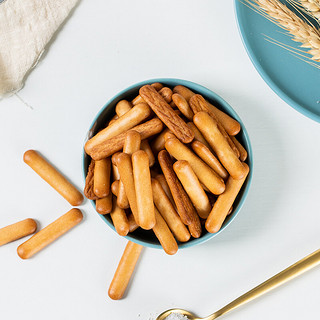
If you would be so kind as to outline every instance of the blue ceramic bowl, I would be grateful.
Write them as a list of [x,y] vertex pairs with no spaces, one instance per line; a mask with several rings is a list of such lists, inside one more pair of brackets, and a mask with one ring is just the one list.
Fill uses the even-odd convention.
[[[213,104],[238,121],[241,125],[241,131],[237,137],[248,152],[248,157],[246,161],[251,170],[233,206],[233,212],[226,219],[223,224],[221,229],[216,233],[209,233],[204,229],[201,237],[197,239],[192,239],[185,243],[178,243],[179,248],[187,248],[204,242],[212,238],[222,232],[234,219],[239,212],[247,196],[252,178],[252,171],[253,167],[251,146],[248,134],[243,123],[239,117],[229,104],[216,94],[208,89],[198,84],[185,80],[166,78],[147,80],[133,85],[117,94],[112,99],[107,102],[95,118],[90,128],[85,142],[105,126],[108,121],[114,116],[116,103],[123,99],[131,100],[138,95],[139,88],[147,84],[151,84],[155,82],[159,82],[167,86],[172,88],[177,85],[182,85],[188,87],[193,91],[202,95]],[[143,230],[140,228],[126,236],[127,240],[152,248],[161,248],[159,242],[151,230]],[[86,177],[88,168],[91,159],[84,151],[83,158],[83,168],[84,178]],[[115,231],[110,215],[99,215],[102,219],[109,227]],[[95,209],[95,202],[91,201],[91,202]]]

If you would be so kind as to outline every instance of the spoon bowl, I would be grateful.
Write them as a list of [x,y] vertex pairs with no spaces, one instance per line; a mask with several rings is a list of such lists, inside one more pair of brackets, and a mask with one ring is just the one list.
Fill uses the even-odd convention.
[[199,318],[192,313],[186,310],[177,308],[173,308],[175,309],[171,309],[167,310],[159,315],[156,320],[165,320],[170,314],[175,313],[180,314],[187,317],[188,319],[189,320],[206,320],[202,318]]

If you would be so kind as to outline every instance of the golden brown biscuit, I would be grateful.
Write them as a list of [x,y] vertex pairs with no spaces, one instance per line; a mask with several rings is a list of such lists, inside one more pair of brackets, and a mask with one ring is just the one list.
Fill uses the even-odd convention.
[[120,153],[117,158],[117,166],[119,171],[120,177],[125,189],[125,192],[129,201],[130,207],[136,221],[139,225],[139,216],[137,204],[135,185],[134,181],[132,164],[130,155],[129,155],[125,153]]
[[188,120],[192,121],[194,114],[188,103],[184,97],[177,93],[176,93],[172,95],[172,99],[175,105]]
[[224,167],[234,179],[242,179],[246,173],[246,169],[241,161],[237,157],[224,137],[221,133],[219,129],[216,121],[205,112],[198,112],[194,117],[194,122],[218,157],[220,161]]
[[[97,134],[87,141],[85,145],[85,149],[86,153],[90,155],[93,154],[93,150],[112,138],[115,137],[141,123],[151,115],[151,109],[146,104],[142,103],[142,104],[135,105],[132,109],[119,118],[113,123],[97,133]],[[94,160],[100,160],[99,158]]]
[[219,176],[206,164],[197,156],[185,145],[181,143],[178,139],[168,139],[165,144],[166,149],[175,159],[180,160],[184,160],[188,161],[201,183],[203,183],[212,193],[216,194],[220,194],[225,190],[225,185],[223,179]]
[[83,201],[83,195],[76,189],[74,185],[70,183],[67,179],[50,164],[37,152],[34,150],[29,150],[24,153],[23,160],[27,164],[43,179],[52,187],[72,205],[76,206],[80,205]]
[[69,230],[81,222],[83,218],[83,216],[80,210],[74,208],[69,211],[31,237],[31,238],[22,244],[17,248],[17,252],[21,259],[27,259],[31,257],[38,252],[57,239]]
[[181,242],[187,242],[190,238],[190,234],[187,228],[183,223],[181,219],[175,209],[173,205],[167,196],[160,183],[157,179],[152,179],[153,200],[156,207],[164,219],[177,240]]
[[208,217],[205,225],[208,232],[214,233],[219,231],[235,200],[249,172],[249,168],[247,164],[243,163],[246,170],[245,176],[242,179],[238,180],[233,179],[231,176],[228,179],[226,185],[226,189],[224,193],[218,197]]
[[111,160],[109,157],[95,162],[94,173],[94,183],[93,181],[94,189],[94,193],[100,198],[102,198],[107,197],[110,191],[110,184],[111,164]]
[[165,124],[182,142],[186,143],[190,143],[194,137],[193,133],[186,124],[174,111],[170,106],[158,92],[151,86],[146,85],[140,88],[139,92],[142,97],[148,104],[151,108],[157,115]]
[[154,209],[156,219],[156,223],[152,230],[155,234],[164,250],[167,254],[171,255],[175,254],[178,250],[178,246],[176,241],[169,228],[165,221],[155,206]]
[[188,162],[184,160],[180,160],[174,163],[173,168],[182,185],[187,193],[195,208],[201,218],[206,219],[211,211],[211,205],[207,196],[200,184],[199,180]]
[[173,162],[169,154],[166,150],[161,150],[158,155],[158,160],[169,187],[175,203],[179,215],[184,224],[188,225],[192,223],[193,217],[196,213],[194,208],[188,196],[184,190],[175,173],[173,169]]
[[125,249],[118,266],[112,281],[109,288],[108,293],[109,297],[114,300],[118,300],[122,298],[128,285],[143,247],[144,246],[128,241]]
[[[110,211],[110,216],[117,233],[122,236],[126,236],[129,232],[130,227],[129,224],[125,211],[118,206],[116,199],[116,197],[113,197],[112,204],[113,204],[112,209],[111,213]],[[112,194],[111,197],[112,199]]]
[[[125,132],[104,141],[98,145],[92,148],[89,154],[93,159],[98,160],[105,158],[112,155],[123,148],[126,134],[126,132]],[[157,134],[162,131],[163,127],[163,123],[159,119],[155,118],[137,126],[132,128],[132,130],[137,131],[141,135],[141,139],[145,139]]]
[[153,228],[156,222],[154,211],[154,207],[153,200],[151,182],[151,177],[149,167],[149,159],[147,154],[144,150],[140,150],[133,153],[132,158],[133,175],[135,187],[137,207],[138,211],[138,219],[140,227],[144,229],[149,230]]
[[193,141],[191,145],[196,154],[209,166],[223,179],[225,180],[229,177],[228,173],[219,161],[207,147],[199,141]]
[[0,246],[19,239],[23,237],[27,236],[35,232],[37,228],[37,224],[35,220],[29,218],[24,220],[23,220],[7,226],[0,229]]
[[109,214],[112,210],[112,193],[110,192],[107,197],[101,198],[96,200],[96,211],[100,214]]

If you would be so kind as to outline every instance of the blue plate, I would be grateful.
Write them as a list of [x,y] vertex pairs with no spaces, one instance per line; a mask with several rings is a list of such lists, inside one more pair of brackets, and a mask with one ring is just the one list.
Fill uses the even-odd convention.
[[[178,79],[163,78],[144,81],[137,84],[133,85],[119,93],[106,103],[95,118],[91,126],[87,135],[86,140],[90,138],[97,133],[100,129],[104,128],[107,122],[112,118],[116,104],[123,99],[131,100],[138,95],[140,86],[156,82],[160,82],[165,85],[172,88],[177,85],[182,85],[188,87],[193,91],[202,95],[212,103],[238,121],[241,125],[241,131],[237,136],[240,141],[248,152],[248,157],[246,161],[251,170],[242,188],[233,205],[233,211],[226,219],[223,224],[221,229],[216,233],[208,233],[205,229],[200,238],[196,239],[193,238],[185,243],[178,243],[179,248],[187,248],[204,242],[221,233],[234,219],[240,210],[247,196],[252,179],[253,165],[253,159],[251,146],[248,134],[243,123],[240,118],[228,103],[215,93],[200,85],[189,81]],[[160,249],[161,245],[151,230],[143,230],[140,228],[126,236],[127,240],[149,247]],[[84,180],[87,174],[89,164],[91,159],[84,151],[83,156],[83,168]],[[107,224],[110,228],[115,229],[111,220],[110,215],[99,215]],[[91,202],[95,209],[95,202],[91,201]]]
[[248,54],[252,62],[259,73],[264,80],[272,89],[276,93],[287,103],[301,113],[315,121],[320,122],[320,70],[303,61],[288,51],[266,40],[267,36],[284,44],[299,48],[299,44],[291,40],[288,36],[284,34],[284,30],[274,24],[239,1],[235,0],[235,7],[238,24],[242,39]]

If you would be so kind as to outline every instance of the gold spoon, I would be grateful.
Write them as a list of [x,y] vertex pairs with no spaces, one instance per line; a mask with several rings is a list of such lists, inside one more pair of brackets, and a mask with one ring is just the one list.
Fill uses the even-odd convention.
[[295,263],[266,281],[244,294],[214,313],[204,318],[200,318],[196,316],[192,313],[183,309],[171,309],[164,312],[158,316],[156,320],[163,320],[167,317],[172,313],[176,313],[184,315],[190,320],[213,320],[250,301],[272,290],[305,272],[320,264],[320,249]]

